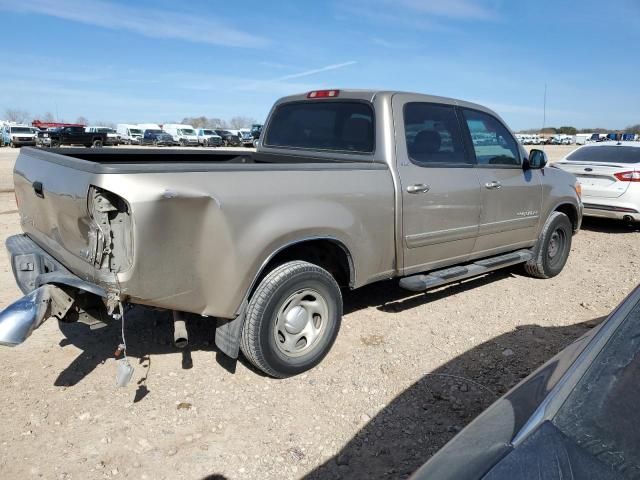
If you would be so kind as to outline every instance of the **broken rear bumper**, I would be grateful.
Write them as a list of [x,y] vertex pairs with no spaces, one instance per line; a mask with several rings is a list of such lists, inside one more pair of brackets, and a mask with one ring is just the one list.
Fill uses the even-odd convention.
[[93,283],[86,281],[75,275],[26,235],[22,234],[9,237],[6,242],[6,247],[10,255],[11,264],[15,280],[23,293],[27,294],[46,284],[56,284],[69,286],[92,293],[101,297],[107,297],[105,289]]

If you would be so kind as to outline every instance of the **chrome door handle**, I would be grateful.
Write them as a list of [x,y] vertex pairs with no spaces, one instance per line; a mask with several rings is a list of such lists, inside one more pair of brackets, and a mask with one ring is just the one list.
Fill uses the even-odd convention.
[[430,186],[423,184],[415,184],[407,187],[407,192],[411,194],[424,193],[428,192],[430,190]]
[[488,189],[499,189],[503,186],[502,185],[499,181],[497,181],[486,182],[485,187]]

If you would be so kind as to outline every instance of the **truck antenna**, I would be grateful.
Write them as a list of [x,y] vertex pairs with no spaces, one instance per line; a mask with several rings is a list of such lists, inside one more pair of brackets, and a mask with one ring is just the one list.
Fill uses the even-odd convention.
[[[547,91],[547,85],[546,82],[544,86],[543,107],[543,120],[541,133],[544,135],[544,130],[546,126],[546,111]],[[546,140],[543,144],[543,151],[545,150],[546,142]]]

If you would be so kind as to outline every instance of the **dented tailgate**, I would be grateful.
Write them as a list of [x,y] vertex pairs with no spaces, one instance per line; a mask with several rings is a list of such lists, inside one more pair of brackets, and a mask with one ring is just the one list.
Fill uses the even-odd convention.
[[82,278],[93,281],[103,279],[106,272],[124,271],[131,263],[131,243],[129,234],[121,234],[131,225],[128,207],[123,200],[94,186],[96,174],[73,168],[62,163],[51,162],[48,157],[56,153],[24,148],[19,156],[14,171],[15,190],[23,231],[50,254]]

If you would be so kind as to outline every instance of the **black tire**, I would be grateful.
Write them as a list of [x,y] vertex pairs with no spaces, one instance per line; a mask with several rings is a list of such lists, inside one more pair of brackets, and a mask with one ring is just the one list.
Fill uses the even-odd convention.
[[98,139],[94,139],[92,142],[91,147],[94,148],[101,148],[103,147],[103,143],[102,140]]
[[9,144],[10,148],[16,148],[16,146],[14,142],[13,141],[12,139]]
[[534,258],[524,264],[526,272],[533,277],[545,279],[554,277],[560,273],[564,267],[568,258],[571,248],[573,230],[571,222],[567,216],[563,213],[555,211],[549,216],[543,227],[542,231],[534,249]]
[[[256,367],[272,377],[283,378],[299,374],[316,366],[326,355],[332,347],[340,328],[342,313],[342,298],[339,286],[329,272],[313,264],[302,261],[290,261],[276,268],[264,277],[254,292],[248,304],[241,340],[241,349],[246,358]],[[308,327],[312,322],[320,332],[309,344],[306,336],[302,336],[293,346],[297,350],[289,354],[285,352],[286,344],[283,332],[290,334],[280,322],[287,323],[294,308],[303,309],[302,317],[313,318],[306,321]],[[326,315],[310,314],[309,308],[295,306],[289,309],[292,304],[313,303],[324,303]],[[293,315],[292,322],[297,322],[301,315]],[[291,300],[299,296],[302,300]],[[291,336],[300,335],[300,331]]]

